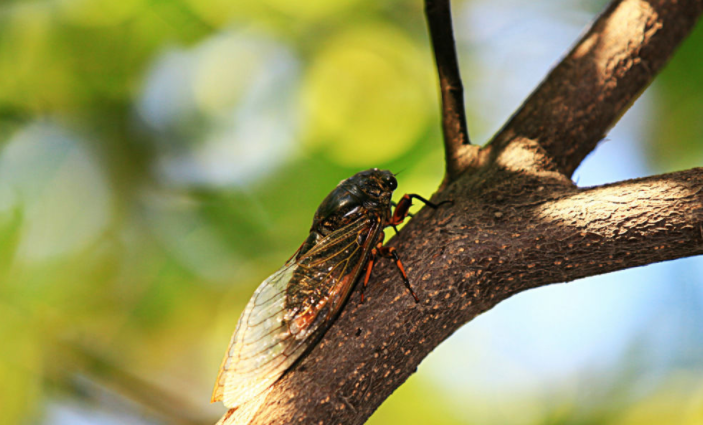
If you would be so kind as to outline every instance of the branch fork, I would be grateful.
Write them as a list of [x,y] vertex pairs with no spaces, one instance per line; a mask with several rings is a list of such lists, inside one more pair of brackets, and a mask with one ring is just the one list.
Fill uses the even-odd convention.
[[461,326],[513,294],[532,288],[661,261],[703,254],[703,169],[699,168],[592,188],[577,188],[570,180],[572,173],[651,81],[692,29],[703,11],[703,0],[614,0],[564,59],[555,67],[486,147],[470,146],[448,0],[426,0],[426,10],[442,95],[442,124],[447,164],[445,179],[439,194],[442,199],[454,199],[453,207],[418,213],[390,243],[406,258],[407,272],[422,302],[410,302],[401,285],[391,285],[396,276],[391,266],[382,266],[369,284],[368,299],[363,305],[353,293],[343,312],[314,349],[265,394],[223,418],[221,424],[363,423],[378,406],[415,371],[424,357]]

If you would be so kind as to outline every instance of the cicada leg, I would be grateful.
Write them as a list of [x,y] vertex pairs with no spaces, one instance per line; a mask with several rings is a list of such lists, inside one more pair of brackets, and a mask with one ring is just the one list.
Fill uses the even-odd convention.
[[363,303],[365,299],[364,294],[369,282],[373,267],[378,256],[394,259],[397,268],[403,280],[404,284],[417,303],[419,299],[412,289],[406,272],[397,252],[396,248],[383,246],[384,235],[381,231],[380,240],[376,246],[377,247],[372,248],[366,268],[363,284],[361,291],[361,302]]
[[361,292],[361,303],[363,303],[365,298],[364,294],[369,281],[374,264],[376,258],[378,253],[377,247],[373,247],[371,251],[369,261],[368,261],[365,275]]
[[394,227],[402,223],[407,216],[410,215],[409,210],[412,205],[412,199],[418,199],[426,205],[434,209],[446,203],[450,203],[453,201],[447,200],[443,201],[438,204],[435,204],[416,194],[405,194],[396,205],[392,216],[388,225]]
[[413,297],[416,303],[420,301],[419,299],[412,289],[406,272],[397,252],[396,248],[392,247],[387,247],[379,245],[377,248],[377,254],[383,257],[388,258],[393,258],[396,266],[403,280],[404,284],[410,293]]

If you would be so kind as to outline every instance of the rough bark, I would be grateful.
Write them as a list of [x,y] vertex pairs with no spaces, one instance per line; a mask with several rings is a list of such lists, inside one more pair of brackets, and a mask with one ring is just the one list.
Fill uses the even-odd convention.
[[692,28],[703,9],[703,0],[671,1],[623,0],[612,3],[566,58],[560,63],[486,148],[466,150],[463,173],[448,177],[433,201],[454,200],[435,211],[424,208],[390,243],[399,249],[421,304],[414,304],[390,264],[378,268],[367,292],[368,301],[360,305],[358,289],[322,341],[269,391],[238,410],[228,412],[220,423],[285,424],[295,423],[362,424],[387,397],[412,374],[429,352],[466,322],[514,294],[545,285],[703,253],[703,168],[588,188],[577,188],[570,180],[571,173],[646,86]]

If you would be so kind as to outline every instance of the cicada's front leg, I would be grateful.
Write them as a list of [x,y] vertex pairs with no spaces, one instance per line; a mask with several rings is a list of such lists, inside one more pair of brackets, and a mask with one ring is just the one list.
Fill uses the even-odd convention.
[[409,210],[412,205],[412,199],[416,199],[419,200],[431,208],[435,209],[446,203],[450,203],[453,201],[447,200],[443,201],[438,204],[435,204],[416,194],[405,194],[396,205],[392,216],[388,225],[394,227],[402,223],[409,214]]

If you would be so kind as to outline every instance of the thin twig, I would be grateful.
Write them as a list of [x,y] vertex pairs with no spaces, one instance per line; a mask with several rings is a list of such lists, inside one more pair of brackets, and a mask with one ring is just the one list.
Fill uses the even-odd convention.
[[463,92],[463,87],[460,75],[453,33],[450,4],[450,0],[425,0],[425,9],[433,51],[438,72],[442,103],[442,127],[444,139],[447,173],[452,178],[456,177],[464,168],[462,164],[466,162],[464,157],[465,151],[461,148],[470,143],[465,114]]

